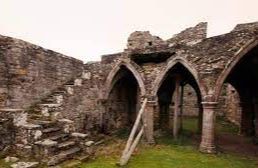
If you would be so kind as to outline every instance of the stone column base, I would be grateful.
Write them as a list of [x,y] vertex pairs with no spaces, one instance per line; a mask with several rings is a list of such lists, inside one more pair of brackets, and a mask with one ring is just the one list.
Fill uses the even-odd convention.
[[214,145],[201,143],[199,149],[199,151],[203,153],[214,154],[217,152],[216,147]]
[[151,145],[156,144],[156,143],[154,138],[150,138],[152,139],[148,139],[147,142],[150,146]]

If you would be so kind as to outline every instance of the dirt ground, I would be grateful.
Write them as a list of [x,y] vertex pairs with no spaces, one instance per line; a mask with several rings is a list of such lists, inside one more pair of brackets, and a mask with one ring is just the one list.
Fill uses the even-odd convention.
[[215,136],[217,137],[216,139],[218,146],[219,151],[222,152],[229,153],[233,153],[245,156],[256,157],[258,157],[258,145],[256,145],[253,143],[251,138],[240,135],[236,135],[228,133],[222,133]]

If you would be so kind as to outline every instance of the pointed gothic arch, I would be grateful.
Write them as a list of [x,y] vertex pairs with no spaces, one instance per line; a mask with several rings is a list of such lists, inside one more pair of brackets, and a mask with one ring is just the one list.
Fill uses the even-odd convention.
[[206,95],[206,89],[202,84],[198,76],[198,73],[195,69],[188,61],[181,57],[177,57],[179,56],[176,57],[168,62],[167,66],[163,72],[162,72],[160,76],[159,75],[155,81],[153,89],[153,94],[154,96],[158,94],[157,93],[161,85],[165,79],[168,73],[175,65],[180,64],[190,72],[190,73],[194,78],[200,92],[201,96],[202,97]]
[[121,67],[125,67],[126,69],[132,73],[137,82],[140,89],[141,96],[144,96],[146,93],[144,82],[142,76],[140,74],[133,65],[127,62],[121,61],[112,69],[107,78],[105,84],[103,94],[103,99],[108,99],[108,97],[115,83],[114,81],[115,77],[119,72],[121,69]]
[[250,40],[245,46],[241,47],[241,48],[234,57],[234,58],[221,73],[216,82],[215,87],[215,92],[214,90],[215,96],[215,100],[218,100],[224,83],[226,79],[232,71],[237,65],[247,54],[250,51],[255,47],[258,46],[258,40]]

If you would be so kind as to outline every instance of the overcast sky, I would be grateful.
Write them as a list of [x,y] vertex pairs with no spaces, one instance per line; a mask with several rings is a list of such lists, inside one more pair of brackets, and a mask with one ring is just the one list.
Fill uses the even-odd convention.
[[99,60],[101,55],[119,52],[125,49],[127,38],[131,32],[138,30],[149,30],[152,34],[157,35],[164,39],[168,39],[173,35],[188,27],[193,26],[200,22],[205,21],[209,22],[208,27],[208,35],[212,36],[230,31],[237,23],[258,21],[258,0],[0,0],[0,34],[19,38],[55,51],[86,61],[90,61]]

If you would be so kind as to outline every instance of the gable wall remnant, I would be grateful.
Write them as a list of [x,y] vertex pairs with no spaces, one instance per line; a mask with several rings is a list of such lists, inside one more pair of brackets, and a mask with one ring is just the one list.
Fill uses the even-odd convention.
[[48,94],[54,89],[65,82],[81,73],[83,66],[83,62],[74,58],[68,57],[50,50],[45,49],[41,47],[16,39],[3,36],[0,36],[1,69],[1,86],[0,92],[5,99],[6,100],[2,107],[17,108],[26,108],[31,105],[31,103],[39,101],[43,96]]

